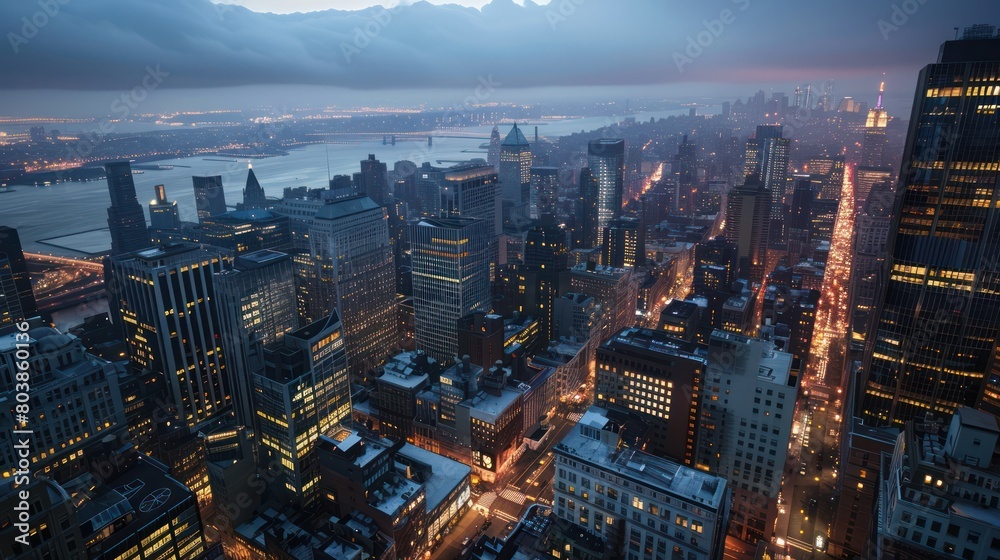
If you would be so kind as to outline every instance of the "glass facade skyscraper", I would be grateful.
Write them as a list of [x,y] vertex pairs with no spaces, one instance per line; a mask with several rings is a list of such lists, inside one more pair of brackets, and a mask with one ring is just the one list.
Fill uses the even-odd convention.
[[1000,323],[1000,145],[1000,39],[967,39],[946,42],[941,49],[938,62],[925,67],[919,76],[889,238],[888,281],[879,293],[873,327],[865,352],[863,393],[859,414],[870,425],[898,425],[931,411],[937,416],[953,413],[957,407],[982,405],[996,412],[1000,402],[995,361]]
[[588,166],[589,174],[581,174],[581,190],[585,203],[585,212],[591,212],[594,216],[584,217],[584,222],[594,229],[593,232],[585,232],[587,237],[591,236],[598,247],[604,245],[604,229],[612,219],[621,216],[625,171],[625,142],[621,139],[599,139],[588,142]]
[[440,361],[452,360],[457,350],[457,322],[461,317],[477,311],[490,311],[489,254],[492,224],[484,220],[460,218],[424,218],[412,225],[410,234],[411,244],[413,296],[416,346]]

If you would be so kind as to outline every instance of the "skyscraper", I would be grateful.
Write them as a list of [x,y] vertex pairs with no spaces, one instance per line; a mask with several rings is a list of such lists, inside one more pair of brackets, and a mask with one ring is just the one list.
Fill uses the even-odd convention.
[[771,194],[757,175],[749,175],[744,185],[735,188],[728,196],[724,234],[725,239],[737,247],[738,276],[759,284],[763,281],[770,225]]
[[192,176],[197,212],[200,223],[207,218],[227,212],[225,197],[221,176],[217,175],[215,176]]
[[490,311],[489,249],[492,225],[485,221],[465,218],[424,218],[412,225],[410,231],[414,312],[416,345],[441,362],[453,360],[457,347],[457,322],[459,318],[477,311]]
[[497,125],[495,125],[492,130],[489,144],[487,161],[489,165],[493,167],[495,172],[499,172],[499,168],[501,148],[501,140]]
[[674,201],[676,206],[675,211],[680,215],[691,215],[694,210],[694,191],[697,183],[698,151],[697,145],[688,141],[688,136],[684,135],[681,143],[678,147],[678,152],[675,158],[675,164],[674,171],[676,179],[678,193]]
[[263,368],[263,349],[281,340],[286,333],[298,327],[297,303],[294,283],[292,262],[289,255],[274,250],[263,250],[235,257],[233,268],[215,274],[214,281],[221,326],[223,351],[228,361],[229,385],[238,424],[253,428],[255,420],[251,373]]
[[138,250],[149,246],[150,242],[144,214],[136,196],[136,192],[131,169],[130,162],[126,161],[118,161],[105,164],[105,168],[111,203],[108,209],[108,223],[112,241],[111,255],[116,255]]
[[0,326],[16,322],[20,320],[34,316],[37,312],[36,302],[33,294],[30,277],[18,235],[17,230],[6,226],[0,226]]
[[769,213],[772,224],[768,233],[776,241],[781,241],[783,233],[780,223],[783,215],[783,201],[786,188],[790,149],[790,140],[783,137],[783,125],[758,125],[754,136],[747,143],[745,166],[745,175],[757,175],[770,194],[771,206]]
[[859,165],[867,167],[879,167],[883,165],[883,153],[886,140],[886,129],[888,122],[888,113],[882,105],[885,85],[884,80],[880,85],[878,100],[876,106],[869,110],[864,128],[862,144],[862,150]]
[[499,177],[503,194],[504,222],[515,225],[522,224],[529,219],[530,203],[530,190],[532,155],[529,144],[516,123],[501,144],[499,163]]
[[369,154],[367,160],[360,161],[361,173],[361,183],[358,185],[360,193],[372,199],[378,204],[382,206],[388,205],[391,202],[388,190],[387,165],[376,159],[374,154]]
[[590,141],[588,145],[588,158],[589,180],[585,185],[583,176],[581,173],[581,187],[586,201],[592,201],[594,215],[591,219],[594,232],[587,235],[593,235],[597,247],[604,244],[604,229],[612,218],[619,217],[621,213],[625,172],[625,142],[621,139],[600,139]]
[[258,180],[252,168],[252,165],[248,165],[248,174],[246,184],[243,193],[243,202],[240,210],[246,210],[263,209],[268,206],[265,193]]
[[225,383],[226,367],[220,335],[221,325],[216,304],[213,275],[222,271],[229,257],[217,249],[193,244],[174,244],[159,246],[110,258],[105,262],[106,276],[110,280],[109,304],[118,307],[131,367],[136,371],[147,371],[161,374],[166,391],[165,401],[171,405],[178,420],[190,427],[217,415],[232,402]]
[[273,465],[277,480],[271,486],[284,501],[297,503],[301,508],[310,505],[319,495],[319,465],[315,455],[317,442],[321,436],[332,436],[343,421],[350,418],[351,410],[350,382],[346,364],[345,344],[338,312],[333,312],[330,316],[286,334],[280,342],[265,350],[265,368],[253,376],[255,403],[262,461]]
[[502,189],[497,175],[490,166],[473,163],[455,165],[439,174],[439,215],[479,219],[485,220],[491,224],[494,235],[500,235],[503,231],[502,208]]
[[1000,144],[995,107],[1000,93],[1000,38],[964,39],[944,42],[937,62],[924,67],[919,76],[888,242],[887,276],[877,300],[873,330],[866,346],[863,369],[865,382],[858,415],[869,425],[898,425],[929,412],[939,415],[951,413],[959,406],[981,406],[994,414],[1000,412],[1000,364],[996,364],[1000,309],[1000,176],[995,163],[1000,160]]
[[165,186],[161,184],[155,186],[154,190],[155,194],[155,198],[149,203],[150,227],[153,230],[179,230],[182,226],[176,201],[168,201],[165,192]]
[[396,291],[393,249],[389,239],[388,221],[385,209],[369,197],[361,196],[334,201],[318,210],[310,230],[310,243],[317,281],[311,288],[314,296],[311,315],[327,317],[334,308],[338,309],[342,320],[349,368],[353,378],[361,383],[378,366],[397,349]]

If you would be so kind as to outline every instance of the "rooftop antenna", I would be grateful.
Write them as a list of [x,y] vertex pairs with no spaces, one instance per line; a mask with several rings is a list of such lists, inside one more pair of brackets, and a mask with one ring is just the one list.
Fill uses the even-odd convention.
[[955,40],[958,40],[959,36],[959,27],[954,27],[955,35]]

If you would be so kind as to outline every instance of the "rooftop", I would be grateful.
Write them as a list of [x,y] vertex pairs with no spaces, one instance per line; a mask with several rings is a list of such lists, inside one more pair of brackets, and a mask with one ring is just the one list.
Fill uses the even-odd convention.
[[87,538],[115,524],[131,514],[134,519],[123,527],[117,527],[103,541],[102,549],[107,550],[124,540],[132,538],[139,529],[158,520],[165,522],[172,509],[187,499],[191,500],[191,508],[196,507],[194,496],[188,488],[168,475],[164,467],[151,459],[141,458],[132,467],[115,479],[113,487],[100,487],[96,494],[83,503],[78,516],[82,534]]
[[472,469],[466,465],[411,444],[405,444],[397,453],[397,457],[404,457],[431,467],[432,475],[424,483],[427,508],[428,512],[432,511],[440,505],[456,487],[460,485],[464,479],[470,475]]
[[495,423],[498,417],[513,404],[521,395],[521,393],[512,389],[504,388],[499,396],[484,392],[464,402],[470,409],[470,417],[492,424]]
[[353,215],[382,209],[374,200],[366,196],[356,196],[347,198],[335,200],[325,205],[317,211],[315,218],[317,219],[332,220],[344,218]]
[[602,429],[609,421],[604,410],[596,407],[591,407],[578,424],[554,449],[559,452],[590,463],[606,471],[614,471],[635,481],[691,503],[714,509],[722,507],[726,491],[726,482],[723,478],[684,466],[669,460],[650,455],[636,449],[624,448],[620,449],[584,435],[578,426],[585,426],[595,429]]

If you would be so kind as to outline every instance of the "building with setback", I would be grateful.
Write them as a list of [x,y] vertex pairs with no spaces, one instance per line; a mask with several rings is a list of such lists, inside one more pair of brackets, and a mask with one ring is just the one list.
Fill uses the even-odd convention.
[[150,243],[145,217],[136,196],[135,186],[129,160],[105,163],[105,168],[111,203],[108,209],[108,224],[112,242],[111,254],[116,255],[146,248]]
[[348,364],[353,380],[364,381],[398,348],[395,272],[392,247],[389,238],[386,211],[369,197],[359,196],[330,202],[317,212],[310,230],[310,242],[316,280],[311,287],[312,308],[327,314],[336,308],[342,318],[348,355]]
[[706,365],[706,357],[696,344],[672,337],[663,332],[636,328],[625,328],[598,346],[596,357],[595,405],[605,408],[620,407],[636,413],[651,426],[652,435],[645,449],[654,455],[668,457],[685,465],[694,465],[697,448],[698,426],[701,408],[701,387]]
[[595,406],[587,411],[569,434],[553,448],[555,455],[554,500],[553,515],[602,539],[603,548],[613,557],[635,560],[654,558],[716,559],[722,556],[731,499],[730,488],[725,479],[630,447],[625,430],[607,411]]
[[192,178],[195,200],[199,222],[203,222],[207,218],[225,213],[227,208],[221,174],[213,176],[193,176]]
[[778,512],[778,498],[788,451],[798,387],[798,379],[792,371],[792,355],[778,352],[761,340],[716,330],[711,334],[706,374],[703,379],[701,418],[699,423],[697,467],[727,478],[732,489],[735,505],[729,525],[729,534],[751,544],[769,540]]

